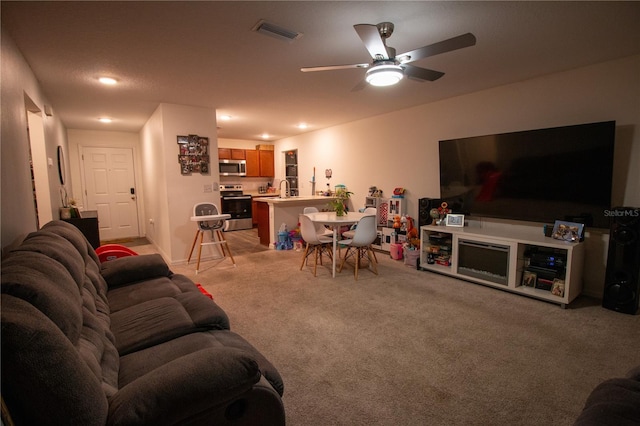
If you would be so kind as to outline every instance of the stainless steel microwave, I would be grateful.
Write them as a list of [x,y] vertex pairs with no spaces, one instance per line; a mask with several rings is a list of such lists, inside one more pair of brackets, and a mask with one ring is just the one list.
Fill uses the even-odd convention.
[[246,176],[246,160],[235,160],[219,159],[219,174],[222,176]]

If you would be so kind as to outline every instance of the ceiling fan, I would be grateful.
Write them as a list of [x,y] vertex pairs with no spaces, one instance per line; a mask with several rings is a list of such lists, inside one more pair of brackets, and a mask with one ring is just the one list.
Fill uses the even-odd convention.
[[476,39],[473,34],[468,33],[426,46],[397,55],[395,48],[386,45],[386,39],[392,35],[394,28],[394,24],[390,22],[383,22],[376,25],[370,24],[358,24],[353,26],[355,30],[373,59],[371,63],[309,67],[300,68],[302,72],[308,72],[358,68],[367,69],[364,80],[352,90],[360,90],[368,83],[375,86],[388,86],[398,83],[404,76],[421,81],[434,81],[442,77],[445,73],[411,65],[410,63],[422,59],[439,54],[475,45]]

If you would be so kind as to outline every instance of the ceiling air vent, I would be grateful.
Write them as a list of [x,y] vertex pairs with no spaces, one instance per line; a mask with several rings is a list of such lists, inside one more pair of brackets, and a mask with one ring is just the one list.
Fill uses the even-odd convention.
[[298,32],[287,29],[261,19],[251,30],[265,35],[290,42],[300,38],[303,34]]

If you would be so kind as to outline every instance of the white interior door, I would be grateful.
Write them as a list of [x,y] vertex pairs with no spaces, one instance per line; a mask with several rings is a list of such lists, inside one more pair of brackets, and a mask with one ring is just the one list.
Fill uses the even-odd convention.
[[82,158],[84,170],[86,203],[86,210],[97,210],[101,240],[109,240],[139,237],[139,232],[133,155],[132,148],[118,148],[84,147],[82,151]]

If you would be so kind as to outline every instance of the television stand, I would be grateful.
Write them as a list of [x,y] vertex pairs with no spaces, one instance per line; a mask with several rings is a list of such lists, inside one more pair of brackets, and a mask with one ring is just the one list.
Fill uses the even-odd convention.
[[528,232],[511,230],[508,226],[501,230],[472,227],[455,227],[428,225],[420,227],[421,246],[420,259],[420,269],[443,274],[518,294],[559,304],[563,309],[582,292],[582,274],[584,254],[584,244],[577,242],[566,242]]

